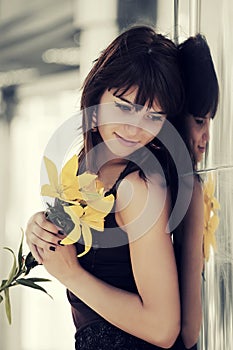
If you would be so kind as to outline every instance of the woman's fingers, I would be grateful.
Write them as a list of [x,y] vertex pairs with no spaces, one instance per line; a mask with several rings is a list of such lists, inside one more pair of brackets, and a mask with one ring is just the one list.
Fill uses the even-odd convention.
[[29,221],[25,232],[26,234],[26,239],[27,243],[32,250],[33,256],[39,258],[40,254],[36,248],[49,249],[50,245],[56,247],[61,239],[64,238],[61,234],[58,234],[58,228],[53,224],[46,219],[43,212],[40,212],[35,214],[31,217]]
[[39,226],[45,230],[54,234],[57,234],[59,229],[52,223],[48,220],[46,218],[44,212],[40,212],[36,214],[30,219],[30,222],[32,218],[32,223],[36,223]]
[[[40,226],[36,223],[30,227],[31,231],[31,233],[35,235],[33,236],[37,236],[31,238],[34,239],[34,244],[37,244],[38,240],[40,240],[46,243],[57,245],[59,240],[61,239],[56,235],[59,233],[52,233],[46,230]],[[43,248],[44,248],[44,244],[40,247]],[[36,239],[36,243],[35,241]],[[40,243],[42,244],[42,242]]]

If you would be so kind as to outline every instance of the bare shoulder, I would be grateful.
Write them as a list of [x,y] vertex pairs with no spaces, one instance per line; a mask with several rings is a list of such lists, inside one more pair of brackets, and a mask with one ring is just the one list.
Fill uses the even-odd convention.
[[192,208],[196,208],[196,210],[202,210],[204,205],[203,194],[203,186],[200,180],[196,177],[194,177],[193,187],[193,191],[190,206]]
[[120,184],[117,193],[117,203],[116,207],[117,211],[116,218],[119,225],[128,233],[132,232],[136,235],[150,230],[156,223],[159,220],[163,217],[165,222],[167,219],[169,211],[170,201],[167,188],[165,186],[160,176],[155,174],[146,179],[146,180],[140,177],[138,172],[135,172],[128,175]]
[[145,196],[148,196],[148,192],[151,191],[157,194],[157,196],[162,195],[167,192],[167,187],[166,189],[165,183],[162,177],[158,174],[153,174],[145,179],[140,176],[138,171],[130,174],[123,179],[120,184],[118,188],[117,195],[120,201],[124,201],[124,199],[129,199],[129,195],[133,200],[141,199]]

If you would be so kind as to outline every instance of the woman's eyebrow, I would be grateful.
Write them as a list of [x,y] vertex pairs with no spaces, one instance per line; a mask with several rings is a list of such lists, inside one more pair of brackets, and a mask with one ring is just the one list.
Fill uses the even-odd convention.
[[[138,106],[138,105],[133,103],[125,98],[124,97],[115,95],[115,97],[116,97],[129,104],[133,106],[134,107]],[[152,114],[156,114],[165,115],[166,113],[162,111],[147,111],[150,112]]]
[[116,95],[114,96],[129,104],[133,106],[135,106],[135,104],[121,96]]

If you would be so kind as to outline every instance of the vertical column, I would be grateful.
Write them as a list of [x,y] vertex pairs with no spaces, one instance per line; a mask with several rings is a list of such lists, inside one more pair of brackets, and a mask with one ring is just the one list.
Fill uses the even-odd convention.
[[100,53],[112,40],[118,34],[117,17],[117,0],[101,0],[97,1],[87,0],[76,0],[74,18],[75,26],[80,29],[80,36],[79,40],[80,46],[80,77],[82,82],[92,66],[94,60],[98,57]]
[[168,0],[158,0],[157,3],[157,9],[156,24],[156,28],[158,32],[168,36],[172,39],[174,38],[174,1]]
[[179,0],[174,0],[174,32],[173,39],[176,44],[178,44],[179,40]]
[[189,35],[194,35],[199,32],[200,32],[200,0],[189,0]]
[[226,0],[221,1],[215,0],[206,0],[200,2],[199,17],[200,32],[205,35],[209,44],[214,61],[220,88],[220,101],[217,114],[212,123],[212,129],[210,133],[210,149],[207,166],[209,168],[217,168],[214,172],[216,184],[216,194],[220,202],[221,208],[219,212],[220,218],[220,223],[217,231],[215,235],[217,242],[217,252],[211,255],[210,259],[205,268],[205,275],[206,279],[203,283],[203,322],[202,333],[200,339],[200,349],[205,350],[216,350],[220,349],[229,350],[233,348],[233,339],[232,335],[233,329],[233,234],[232,206],[233,182],[233,145],[232,141],[233,127],[233,105],[232,101],[233,87],[233,78],[232,55],[233,50],[232,33],[232,27],[233,5],[232,1]]

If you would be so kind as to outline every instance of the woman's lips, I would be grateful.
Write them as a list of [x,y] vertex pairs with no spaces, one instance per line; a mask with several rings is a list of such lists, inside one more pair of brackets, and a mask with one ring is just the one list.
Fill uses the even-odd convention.
[[118,134],[116,132],[115,134],[119,142],[125,146],[129,147],[133,147],[135,146],[140,142],[131,140],[126,139]]
[[203,146],[198,146],[198,148],[201,153],[205,153],[206,149],[206,147],[205,146],[201,147]]

